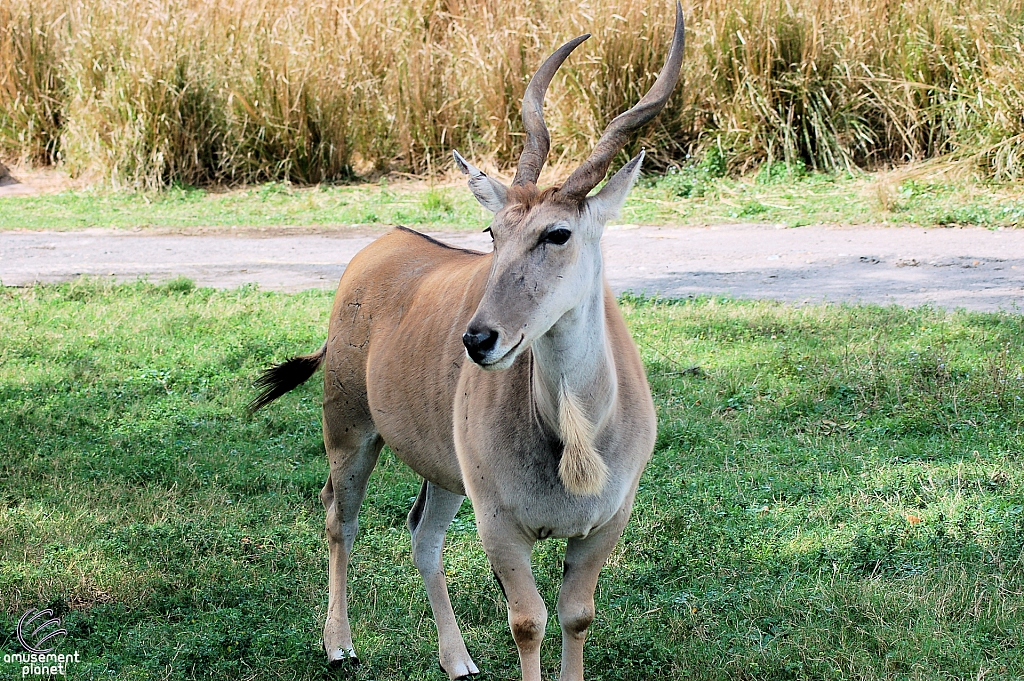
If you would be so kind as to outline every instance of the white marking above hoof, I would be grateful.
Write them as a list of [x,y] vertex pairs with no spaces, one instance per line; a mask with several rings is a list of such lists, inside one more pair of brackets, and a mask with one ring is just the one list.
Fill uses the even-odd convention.
[[452,681],[457,681],[461,679],[468,679],[479,674],[479,670],[471,658],[465,661],[461,661],[454,663],[450,663],[450,669],[441,664],[442,669],[446,672]]
[[340,648],[332,651],[327,651],[328,665],[334,667],[344,664],[355,665],[359,665],[359,659],[353,648]]

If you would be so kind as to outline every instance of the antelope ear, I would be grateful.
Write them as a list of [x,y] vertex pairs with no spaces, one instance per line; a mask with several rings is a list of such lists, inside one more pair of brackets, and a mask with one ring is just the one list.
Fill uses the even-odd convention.
[[466,161],[457,150],[453,150],[455,162],[463,173],[469,176],[468,185],[470,190],[481,205],[493,213],[497,213],[505,206],[507,198],[507,187],[500,182],[489,177],[484,173]]
[[585,199],[586,209],[592,213],[602,225],[608,221],[618,217],[630,190],[639,176],[645,153],[643,150],[618,171],[611,178],[598,193]]

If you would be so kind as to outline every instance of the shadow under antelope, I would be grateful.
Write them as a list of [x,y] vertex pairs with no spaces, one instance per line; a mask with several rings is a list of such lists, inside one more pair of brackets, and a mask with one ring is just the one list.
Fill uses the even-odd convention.
[[582,681],[584,639],[595,614],[594,596],[598,575],[628,521],[640,476],[652,452],[656,433],[655,411],[641,360],[603,275],[600,241],[605,224],[618,214],[640,171],[643,151],[617,172],[599,192],[589,197],[630,135],[660,112],[679,79],[684,40],[682,10],[677,1],[674,34],[667,61],[650,91],[632,108],[611,121],[590,157],[560,186],[539,190],[536,184],[550,144],[541,109],[552,75],[588,34],[566,43],[547,59],[527,85],[522,112],[527,138],[511,187],[487,176],[455,152],[455,159],[478,202],[491,211],[492,254],[452,248],[402,226],[378,239],[354,257],[341,278],[330,318],[327,342],[315,353],[289,360],[264,372],[256,384],[262,391],[249,406],[254,412],[305,381],[324,365],[323,431],[331,471],[320,496],[326,509],[329,550],[329,603],[323,642],[331,664],[356,660],[348,616],[346,575],[368,479],[384,443],[425,480],[408,516],[414,564],[422,575],[438,631],[440,664],[452,680],[478,674],[452,610],[442,564],[445,533],[467,493],[471,499],[483,548],[508,602],[508,621],[519,653],[524,681],[540,681],[540,647],[548,616],[532,575],[531,550],[538,539],[567,538],[563,580],[556,607],[562,631],[561,681]]

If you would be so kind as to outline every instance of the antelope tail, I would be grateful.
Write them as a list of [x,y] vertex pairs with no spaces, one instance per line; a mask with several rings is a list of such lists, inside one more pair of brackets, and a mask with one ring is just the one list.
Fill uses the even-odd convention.
[[327,348],[326,341],[317,352],[309,354],[290,358],[284,362],[263,371],[253,384],[261,392],[246,406],[249,413],[254,413],[308,380],[317,370],[325,359]]

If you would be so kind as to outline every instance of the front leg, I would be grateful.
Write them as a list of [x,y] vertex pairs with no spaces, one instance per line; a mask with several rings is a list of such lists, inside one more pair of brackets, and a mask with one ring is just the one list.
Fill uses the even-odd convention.
[[500,510],[491,510],[478,514],[478,530],[489,562],[507,601],[509,625],[519,653],[523,681],[541,681],[540,650],[547,622],[547,609],[537,589],[532,571],[531,556],[534,539],[526,535],[511,518],[506,517]]
[[583,649],[588,629],[595,617],[594,594],[599,574],[618,540],[628,520],[632,504],[632,494],[630,498],[609,522],[585,538],[572,538],[568,540],[564,564],[564,573],[557,606],[557,610],[562,633],[562,656],[560,681],[583,681]]
[[442,557],[446,531],[460,507],[465,497],[451,492],[429,481],[424,481],[408,518],[408,525],[412,538],[412,549],[413,561],[423,579],[434,618],[438,635],[440,666],[453,679],[466,679],[480,672],[467,651],[463,637],[454,615],[446,582]]

